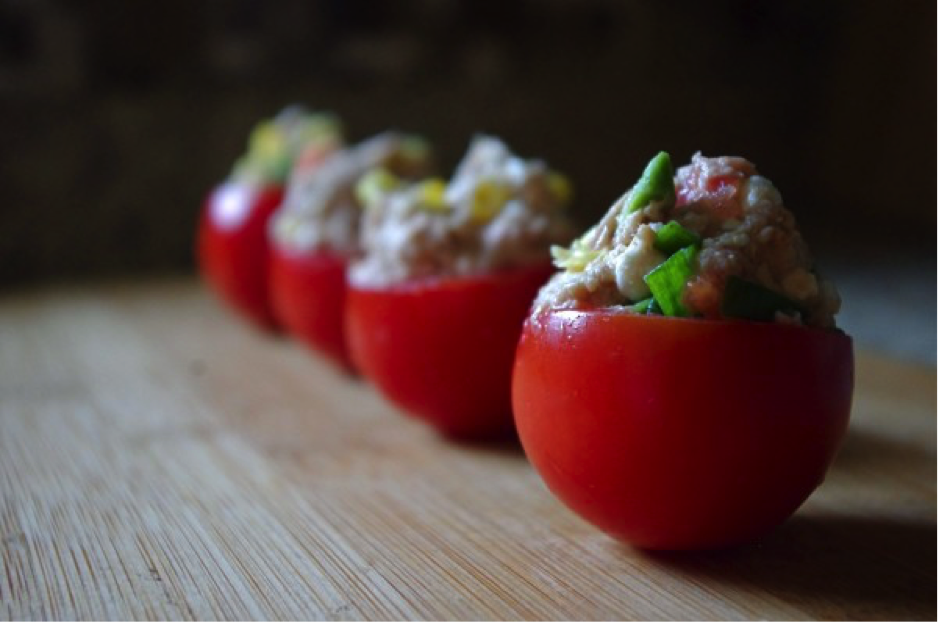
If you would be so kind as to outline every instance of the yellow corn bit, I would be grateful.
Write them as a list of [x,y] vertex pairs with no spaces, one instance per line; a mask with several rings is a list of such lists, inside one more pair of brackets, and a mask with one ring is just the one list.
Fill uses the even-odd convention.
[[446,182],[440,178],[430,178],[420,183],[417,187],[417,194],[421,207],[430,211],[447,211],[449,207],[445,200]]
[[359,205],[363,207],[369,207],[374,204],[385,194],[400,186],[401,182],[399,178],[381,167],[370,171],[361,177],[356,184],[354,192]]
[[261,160],[276,159],[282,155],[286,146],[286,140],[282,129],[274,123],[270,121],[265,121],[258,124],[252,132],[250,138],[250,149],[251,157]]
[[575,272],[582,272],[590,262],[600,256],[601,251],[588,248],[579,240],[575,240],[569,249],[555,245],[551,247],[551,253],[555,267]]
[[571,200],[573,192],[572,184],[566,176],[561,173],[554,171],[550,171],[547,175],[547,184],[550,191],[561,205],[565,205]]
[[479,183],[475,188],[470,206],[471,218],[477,222],[487,222],[496,216],[512,195],[512,189],[504,184],[487,180]]

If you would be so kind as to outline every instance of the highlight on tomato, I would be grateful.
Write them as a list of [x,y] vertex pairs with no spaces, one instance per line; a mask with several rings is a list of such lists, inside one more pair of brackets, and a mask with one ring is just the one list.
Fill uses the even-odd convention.
[[574,511],[609,534],[640,547],[652,549],[692,549],[722,547],[755,539],[787,519],[821,483],[848,426],[853,386],[853,341],[834,325],[840,302],[835,287],[821,276],[778,190],[747,161],[736,157],[706,158],[698,154],[675,174],[665,152],[651,161],[637,184],[623,195],[597,224],[568,248],[554,248],[555,263],[562,269],[539,293],[533,312],[525,324],[514,367],[513,404],[519,435],[528,457],[553,492]]
[[315,166],[341,145],[341,132],[336,118],[326,114],[311,114],[295,105],[286,109],[273,119],[260,123],[251,134],[248,152],[239,159],[228,178],[210,192],[202,208],[197,237],[197,260],[202,277],[224,301],[259,328],[272,329],[278,325],[270,300],[268,282],[268,220],[283,200],[285,179],[296,162],[308,167]]
[[346,320],[351,356],[362,373],[407,414],[428,423],[444,435],[461,438],[490,438],[513,435],[510,392],[513,358],[523,321],[538,289],[550,275],[549,246],[571,239],[571,226],[564,209],[571,195],[568,181],[540,160],[522,160],[494,137],[477,136],[449,182],[437,177],[409,184],[383,170],[364,177],[358,188],[365,205],[362,227],[362,255],[351,264]]

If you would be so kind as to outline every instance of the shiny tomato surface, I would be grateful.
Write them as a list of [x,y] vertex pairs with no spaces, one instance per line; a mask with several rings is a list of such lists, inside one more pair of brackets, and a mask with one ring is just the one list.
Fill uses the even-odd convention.
[[259,187],[237,182],[229,182],[216,187],[206,200],[201,218],[197,251],[200,269],[205,279],[223,299],[258,326],[271,330],[277,325],[268,294],[268,254],[267,223],[271,214],[282,202],[283,188],[278,185]]
[[510,390],[514,354],[524,319],[539,288],[554,270],[549,264],[469,277],[432,279],[373,289],[350,286],[347,308],[347,330],[352,357],[360,371],[377,385],[384,395],[413,415],[429,423],[446,435],[462,438],[489,438],[513,435]]
[[641,316],[608,310],[546,312],[527,320],[517,353],[513,383],[513,403],[519,435],[527,455],[553,492],[573,510],[609,534],[645,549],[714,548],[748,541],[770,530],[791,515],[821,482],[847,427],[853,387],[852,339],[842,333],[780,324]]
[[326,355],[337,364],[349,371],[353,369],[344,334],[344,314],[347,288],[346,281],[347,259],[343,256],[325,251],[306,253],[293,252],[281,248],[274,244],[271,249],[270,272],[270,288],[275,314],[287,331],[311,348]]

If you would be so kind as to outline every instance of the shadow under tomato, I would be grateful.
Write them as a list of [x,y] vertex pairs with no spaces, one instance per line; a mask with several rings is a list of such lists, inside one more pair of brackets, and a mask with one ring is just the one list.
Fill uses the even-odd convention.
[[840,516],[796,516],[758,543],[720,551],[687,553],[642,552],[648,560],[692,576],[698,575],[750,589],[758,589],[795,604],[820,618],[861,619],[935,619],[936,603],[936,525],[934,521],[910,522],[887,518],[863,518]]
[[446,435],[441,435],[444,440],[460,448],[477,452],[497,454],[509,456],[525,457],[521,442],[516,430],[512,429],[492,436],[474,437],[466,437]]
[[899,464],[910,470],[931,470],[935,463],[935,455],[924,447],[888,438],[867,429],[851,427],[848,431],[841,447],[831,467],[833,471],[849,469],[861,464],[870,468],[876,468]]

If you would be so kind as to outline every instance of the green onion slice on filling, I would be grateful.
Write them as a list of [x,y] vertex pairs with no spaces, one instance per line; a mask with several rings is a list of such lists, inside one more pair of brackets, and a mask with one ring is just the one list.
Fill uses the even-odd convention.
[[669,154],[662,151],[652,159],[646,167],[641,178],[632,189],[626,207],[626,212],[633,212],[644,207],[653,201],[665,201],[673,205],[676,195],[673,179],[674,173]]
[[774,321],[776,313],[780,312],[786,315],[795,315],[804,311],[795,301],[779,293],[760,285],[735,276],[730,276],[726,283],[721,309],[722,315],[727,318],[752,320],[757,321]]
[[654,243],[655,248],[668,256],[672,255],[679,250],[701,242],[701,238],[695,233],[685,228],[676,221],[672,220],[658,229]]
[[665,316],[685,317],[691,314],[681,301],[686,284],[696,273],[696,261],[699,248],[696,244],[675,252],[671,257],[647,274],[644,279]]
[[626,307],[627,309],[636,314],[643,315],[660,315],[662,312],[660,307],[654,297],[652,296],[632,304]]
[[628,306],[627,305],[627,309],[637,314],[645,314],[649,312],[649,310],[654,302],[654,297],[650,297],[634,303]]

